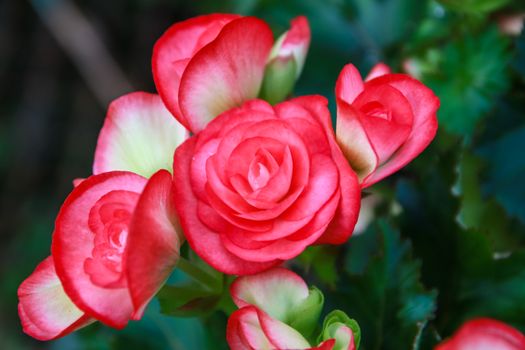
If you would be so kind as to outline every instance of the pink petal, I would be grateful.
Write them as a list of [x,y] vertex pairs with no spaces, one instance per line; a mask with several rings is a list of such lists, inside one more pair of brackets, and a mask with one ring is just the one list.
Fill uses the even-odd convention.
[[310,349],[311,347],[307,340],[297,331],[293,328],[282,322],[269,316],[264,312],[258,309],[257,311],[261,327],[264,333],[273,345],[274,344],[277,349]]
[[336,99],[341,100],[351,105],[355,99],[362,92],[364,88],[364,84],[361,76],[359,72],[355,66],[351,64],[346,64],[343,68],[337,80],[335,89],[336,95]]
[[387,74],[391,74],[392,73],[390,67],[385,64],[381,62],[379,63],[378,63],[371,69],[369,73],[365,79],[365,81],[369,81],[373,79]]
[[48,257],[36,267],[34,271],[20,286],[18,290],[19,303],[18,308],[23,330],[27,334],[39,340],[51,340],[65,335],[94,321],[82,311],[76,307],[66,294],[58,277],[56,274],[52,257]]
[[[71,192],[62,206],[56,220],[52,246],[52,253],[57,273],[67,294],[80,309],[104,323],[115,328],[121,328],[126,325],[133,311],[132,303],[124,277],[120,287],[105,288],[94,284],[85,267],[86,261],[93,257],[96,236],[89,225],[90,211],[101,198],[108,194],[123,192],[123,194],[134,193],[140,194],[146,183],[146,179],[133,173],[127,172],[111,172],[89,177]],[[134,208],[135,204],[130,202],[129,207]]]
[[345,242],[351,235],[358,218],[361,199],[361,192],[357,177],[345,158],[335,140],[335,137],[331,123],[330,113],[327,107],[328,101],[323,96],[302,96],[289,101],[294,103],[299,104],[310,112],[324,128],[330,145],[333,159],[339,170],[340,196],[339,205],[332,220],[327,228],[325,233],[321,236],[317,243],[341,244]]
[[[413,116],[412,109],[410,104],[400,91],[386,84],[377,84],[371,82],[364,85],[366,90],[353,102],[353,107],[360,111],[360,121],[379,159],[380,164],[384,163],[406,140],[412,130]],[[379,112],[379,116],[375,115]]]
[[168,277],[178,261],[182,237],[175,211],[172,194],[172,177],[168,171],[162,170],[152,176],[148,182],[136,206],[130,226],[125,258],[125,267],[127,274],[129,288],[135,312],[135,318],[140,318],[147,304],[160,288]]
[[230,288],[230,293],[235,304],[240,308],[250,305],[253,305],[262,310],[272,317],[278,319],[284,319],[286,316],[286,310],[292,308],[293,305],[299,304],[308,297],[309,293],[308,287],[302,278],[286,268],[276,267],[254,275],[238,277],[232,284]]
[[267,24],[260,20],[252,17],[246,17],[234,20],[225,26],[216,39],[197,53],[187,66],[180,83],[179,98],[179,103],[181,110],[188,122],[191,131],[195,133],[203,129],[207,123],[221,113],[229,109],[241,105],[244,101],[257,97],[262,81],[266,63],[273,41],[272,33]]
[[130,171],[143,176],[148,177],[160,169],[172,169],[173,153],[176,147],[184,141],[189,135],[182,125],[176,121],[165,107],[158,95],[141,92],[135,92],[120,97],[111,103],[102,129],[98,139],[93,168],[93,173],[97,174],[117,170]]
[[406,75],[400,74],[390,74],[372,80],[374,84],[388,84],[400,91],[410,103],[413,113],[413,120],[412,131],[405,143],[391,158],[387,163],[382,165],[372,174],[363,181],[362,186],[364,188],[373,184],[403,167],[417,156],[428,146],[435,136],[437,129],[437,118],[436,114],[439,107],[439,100],[430,89],[425,86],[420,82]]
[[204,46],[215,39],[223,27],[228,23],[240,16],[229,14],[212,14],[192,18],[185,21],[176,23],[169,28],[158,40],[155,44],[153,51],[152,66],[154,80],[158,91],[168,109],[185,127],[189,129],[189,125],[187,120],[182,114],[179,107],[179,87],[181,78],[191,58]]
[[350,105],[343,101],[338,101],[337,106],[337,122],[336,129],[337,141],[345,157],[351,165],[354,170],[361,181],[363,179],[374,171],[378,165],[379,161],[378,157],[359,117],[360,112]]
[[276,42],[268,60],[269,61],[276,57],[286,57],[293,56],[297,66],[296,75],[296,79],[299,77],[302,71],[310,43],[311,37],[311,32],[307,18],[303,16],[298,16],[292,20],[290,29],[281,36]]
[[525,336],[517,330],[502,322],[487,318],[480,318],[469,321],[462,325],[460,329],[455,333],[453,337],[439,344],[434,350],[468,350],[472,349],[481,350],[520,350],[525,349]]
[[198,207],[198,201],[193,192],[191,184],[188,176],[196,142],[196,138],[191,138],[184,143],[176,150],[174,158],[174,188],[175,204],[182,228],[188,242],[194,251],[204,260],[213,267],[222,272],[229,274],[252,274],[264,270],[281,262],[282,261],[278,260],[262,263],[246,261],[232,254],[227,250],[223,246],[218,233],[211,230],[201,222],[196,214]]
[[247,349],[251,350],[266,349],[272,349],[276,346],[270,342],[262,330],[256,308],[251,306],[237,310],[231,314],[228,320],[226,338],[231,350],[243,350]]

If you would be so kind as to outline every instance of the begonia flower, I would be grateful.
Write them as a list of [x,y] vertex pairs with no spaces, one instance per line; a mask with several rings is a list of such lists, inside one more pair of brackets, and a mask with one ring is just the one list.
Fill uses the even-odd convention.
[[[152,61],[154,80],[159,93],[170,112],[189,130],[195,133],[203,129],[210,120],[228,109],[240,106],[243,102],[257,97],[261,89],[267,65],[271,66],[274,76],[276,72],[272,65],[274,61],[293,60],[293,82],[297,79],[302,69],[310,41],[310,30],[306,18],[298,17],[292,21],[290,30],[281,36],[275,44],[270,27],[262,20],[252,17],[244,17],[228,14],[212,14],[192,18],[175,24],[169,28],[155,44]],[[287,71],[276,74],[288,76]],[[277,79],[281,84],[283,79]]]
[[[352,330],[344,324],[330,321],[330,328],[323,331],[321,342],[318,346],[312,346],[308,340],[318,320],[323,303],[322,294],[315,288],[309,289],[305,282],[297,275],[291,271],[283,268],[274,268],[255,275],[238,277],[233,283],[230,290],[234,302],[239,308],[229,317],[226,337],[231,350],[274,349],[319,349],[330,350],[334,349],[355,350],[354,336]],[[328,334],[333,335],[328,340],[323,337]]]
[[521,350],[525,349],[525,335],[514,328],[500,321],[487,318],[477,318],[469,321],[463,324],[451,338],[446,340],[435,347],[435,350]]
[[436,113],[439,107],[439,100],[429,88],[407,75],[390,73],[390,69],[385,64],[379,64],[374,67],[364,81],[355,66],[348,64],[342,70],[336,83],[337,117],[336,134],[339,145],[353,169],[357,172],[362,188],[367,187],[395,172],[406,165],[423,151],[433,139],[437,130],[437,120]]
[[241,107],[227,111],[210,122],[204,130],[188,140],[177,149],[174,159],[174,173],[176,205],[183,230],[190,245],[201,258],[218,270],[230,274],[249,274],[258,272],[297,256],[308,246],[317,243],[341,244],[350,237],[358,216],[360,201],[360,189],[355,175],[336,143],[326,99],[320,96],[305,96],[272,106],[261,100],[248,101]]
[[119,171],[90,176],[75,187],[62,206],[56,220],[52,246],[52,256],[43,261],[19,287],[19,313],[25,333],[41,340],[47,340],[62,336],[96,319],[115,328],[123,328],[130,319],[138,319],[142,316],[145,306],[164,282],[175,265],[179,255],[180,240],[172,194],[172,177],[168,171],[162,169],[148,180],[134,173]]

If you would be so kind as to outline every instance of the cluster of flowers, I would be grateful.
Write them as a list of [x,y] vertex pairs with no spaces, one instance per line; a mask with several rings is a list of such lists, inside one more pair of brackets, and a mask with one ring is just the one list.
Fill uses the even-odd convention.
[[352,64],[345,66],[336,82],[337,126],[334,134],[326,98],[315,95],[288,99],[303,68],[310,41],[310,28],[305,17],[293,19],[290,29],[275,41],[269,26],[257,18],[218,14],[193,18],[173,25],[155,44],[152,61],[153,75],[159,95],[135,91],[112,102],[96,146],[92,177],[74,180],[74,188],[63,204],[55,222],[50,256],[19,286],[19,313],[25,333],[41,340],[56,339],[96,320],[115,328],[125,327],[129,320],[140,319],[148,303],[163,284],[179,261],[179,250],[185,239],[203,260],[222,273],[240,275],[230,290],[238,309],[230,317],[226,338],[233,349],[285,348],[311,349],[310,342],[318,342],[318,349],[356,349],[360,343],[358,325],[338,310],[328,315],[319,338],[311,337],[322,307],[322,294],[315,289],[309,289],[299,276],[276,265],[293,258],[311,244],[342,244],[350,237],[358,217],[362,190],[400,169],[423,151],[436,135],[438,100],[429,88],[407,75],[394,74],[383,64],[376,65],[364,80]]

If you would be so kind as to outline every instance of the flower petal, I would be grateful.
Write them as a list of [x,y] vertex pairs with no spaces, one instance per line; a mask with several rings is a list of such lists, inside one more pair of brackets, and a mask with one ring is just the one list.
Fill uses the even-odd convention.
[[179,107],[179,87],[181,78],[191,58],[197,51],[216,38],[222,28],[228,23],[240,16],[231,14],[212,14],[195,17],[181,22],[176,23],[169,28],[156,42],[153,50],[152,65],[153,76],[157,90],[169,111],[189,130],[189,125],[186,119],[182,114]]
[[365,81],[369,81],[380,76],[392,73],[390,67],[385,64],[381,62],[379,63],[378,63],[371,69],[369,73],[365,79]]
[[340,244],[345,242],[351,235],[357,221],[359,213],[361,198],[361,192],[357,176],[348,163],[336,142],[334,132],[332,127],[330,113],[327,107],[328,101],[324,97],[315,95],[295,98],[290,101],[301,106],[309,111],[323,127],[327,136],[331,150],[332,157],[339,170],[340,198],[338,207],[332,220],[324,233],[316,243]]
[[310,349],[311,347],[307,340],[296,330],[285,323],[271,317],[259,309],[257,311],[260,323],[264,333],[273,345],[274,344],[277,349]]
[[373,172],[377,167],[379,162],[378,157],[362,124],[359,117],[360,112],[350,105],[343,101],[338,101],[337,106],[337,116],[336,133],[337,141],[345,157],[359,177],[360,181]]
[[408,138],[401,148],[395,153],[391,157],[388,162],[381,166],[372,174],[363,181],[362,185],[363,189],[375,183],[403,167],[421,153],[430,143],[433,139],[437,131],[438,122],[436,114],[439,107],[439,100],[431,90],[418,81],[406,75],[400,74],[388,74],[373,80],[373,84],[380,84],[387,83],[401,92],[411,105],[413,113],[413,120],[412,131]]
[[468,350],[472,349],[481,350],[518,350],[525,349],[525,336],[517,330],[502,322],[487,318],[480,318],[465,322],[452,338],[437,345],[436,350]]
[[[115,287],[102,287],[94,283],[86,270],[86,262],[93,257],[96,237],[89,225],[90,211],[101,198],[109,194],[118,195],[119,191],[125,194],[136,193],[138,198],[146,183],[146,179],[131,172],[120,172],[116,171],[92,176],[88,178],[75,188],[64,202],[56,219],[52,245],[52,253],[57,273],[67,294],[80,309],[108,325],[117,328],[125,327],[133,311],[131,299],[124,279],[123,286]],[[135,204],[130,202],[129,206],[134,208]]]
[[266,23],[253,17],[246,17],[234,20],[226,25],[215,40],[198,52],[189,63],[182,77],[179,93],[179,103],[181,110],[188,122],[191,131],[195,133],[203,129],[207,123],[221,113],[257,96],[261,85],[266,63],[273,41],[272,32]]
[[364,88],[364,84],[361,76],[359,72],[356,67],[352,64],[348,64],[343,67],[337,80],[336,85],[335,91],[336,95],[336,100],[341,100],[349,104],[352,104],[356,97],[362,92]]
[[151,177],[137,203],[130,226],[125,256],[125,268],[127,275],[129,289],[135,311],[135,319],[140,318],[147,304],[166,280],[178,261],[181,241],[183,239],[176,215],[172,195],[172,177],[168,171],[160,170]]
[[20,286],[18,290],[19,305],[18,306],[19,314],[22,324],[25,333],[39,340],[51,340],[65,335],[94,321],[82,311],[76,307],[66,294],[58,277],[56,274],[52,257],[48,257],[36,267],[34,271]]
[[202,258],[213,267],[222,272],[229,274],[252,274],[267,269],[280,263],[280,259],[264,263],[244,261],[226,250],[222,244],[219,234],[211,230],[201,222],[197,215],[198,204],[198,200],[193,192],[190,180],[188,176],[196,142],[196,138],[191,138],[184,143],[176,150],[174,158],[174,188],[175,204],[182,228],[188,242],[194,251]]
[[262,330],[256,308],[249,306],[236,311],[231,314],[228,320],[226,338],[231,350],[245,350],[274,349],[275,347],[268,339]]
[[181,124],[176,121],[165,107],[158,95],[141,92],[135,92],[123,96],[112,102],[108,110],[107,116],[99,136],[94,160],[93,173],[97,174],[117,170],[130,171],[148,177],[160,169],[172,170],[173,153],[176,147],[188,137],[188,133]]
[[235,304],[240,308],[250,305],[253,305],[262,310],[272,317],[281,320],[285,320],[287,311],[293,308],[293,305],[299,304],[307,298],[309,294],[308,287],[302,278],[295,273],[285,268],[277,267],[254,275],[238,277],[232,284],[230,288],[230,293]]

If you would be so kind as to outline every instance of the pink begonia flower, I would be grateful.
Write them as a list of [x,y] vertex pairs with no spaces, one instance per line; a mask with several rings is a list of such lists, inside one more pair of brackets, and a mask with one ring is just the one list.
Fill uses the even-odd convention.
[[315,326],[318,320],[322,305],[322,298],[315,288],[310,290],[304,281],[293,272],[283,268],[274,268],[255,275],[241,277],[235,280],[230,289],[234,303],[240,308],[229,317],[226,337],[231,350],[273,349],[317,349],[330,350],[335,348],[342,349],[355,350],[353,331],[344,324],[338,324],[333,332],[335,338],[323,340],[317,347],[313,347],[304,336],[295,326],[298,322],[303,322],[305,318]]
[[477,318],[469,321],[463,324],[450,339],[446,340],[435,347],[435,350],[521,350],[525,349],[525,335],[514,328],[502,322],[493,319],[485,318]]
[[175,24],[167,30],[157,42],[154,48],[152,62],[154,80],[159,94],[169,110],[187,129],[195,133],[203,129],[209,121],[221,113],[231,108],[240,106],[243,102],[258,97],[267,64],[277,57],[283,59],[292,57],[296,62],[296,78],[302,70],[310,41],[310,30],[306,17],[298,17],[291,22],[291,29],[280,37],[275,44],[270,27],[260,19],[228,14],[212,14],[193,18]]
[[439,101],[432,91],[421,83],[407,75],[390,73],[390,69],[385,65],[380,63],[374,67],[364,81],[356,67],[351,64],[346,65],[341,72],[336,84],[337,118],[336,134],[339,145],[353,169],[357,172],[362,188],[368,187],[403,167],[421,153],[432,142],[437,130],[437,120],[436,113],[439,107]]
[[336,143],[326,99],[320,96],[305,96],[272,106],[261,100],[251,100],[239,108],[227,111],[210,122],[204,130],[188,140],[176,150],[174,161],[174,173],[176,205],[183,230],[190,245],[201,258],[218,270],[230,274],[250,274],[258,272],[297,256],[308,246],[317,243],[342,244],[351,235],[358,216],[360,201],[360,189],[355,175]]
[[123,328],[130,319],[139,319],[148,303],[167,278],[178,260],[182,238],[173,203],[172,176],[166,169],[171,169],[174,149],[185,140],[189,133],[171,116],[157,95],[138,92],[123,96],[112,103],[99,137],[94,164],[94,175],[86,179],[74,179],[74,189],[64,203],[57,218],[53,235],[52,254],[19,287],[19,313],[25,333],[41,340],[55,339],[96,320],[117,328]]

